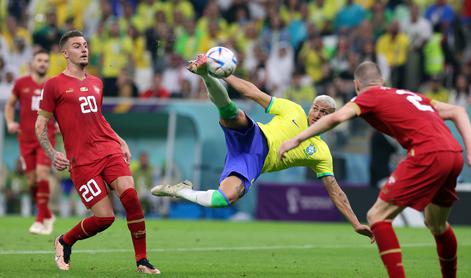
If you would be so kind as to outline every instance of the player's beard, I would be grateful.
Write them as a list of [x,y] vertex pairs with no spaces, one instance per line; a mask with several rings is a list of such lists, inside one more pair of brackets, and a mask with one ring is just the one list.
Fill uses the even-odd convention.
[[79,64],[83,70],[88,64],[88,62],[83,62],[79,63]]

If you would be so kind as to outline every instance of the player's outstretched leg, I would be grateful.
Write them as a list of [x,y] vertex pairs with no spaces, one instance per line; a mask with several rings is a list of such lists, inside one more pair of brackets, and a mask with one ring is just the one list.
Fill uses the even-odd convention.
[[376,202],[368,212],[367,217],[369,223],[377,244],[381,258],[388,272],[390,278],[405,278],[405,273],[402,261],[402,252],[396,235],[392,227],[392,220],[404,209],[386,202],[385,202],[378,198]]
[[221,183],[218,190],[211,190],[201,191],[193,190],[191,181],[186,181],[173,185],[159,185],[155,186],[151,189],[151,193],[156,196],[169,196],[182,198],[205,207],[219,208],[223,207],[227,207],[238,200],[244,193],[245,188],[241,180],[235,176],[229,176]]
[[225,87],[221,83],[218,79],[213,77],[208,74],[206,63],[206,55],[200,54],[197,59],[189,62],[187,69],[196,74],[200,75],[204,82],[207,89],[208,95],[210,100],[215,104],[219,111],[221,118],[226,120],[235,119],[239,112],[239,110],[234,102],[232,102]]
[[452,228],[447,221],[450,208],[442,207],[430,203],[424,210],[425,218],[425,223],[435,238],[437,251],[441,268],[442,277],[452,278],[456,277],[457,269],[457,240]]
[[69,270],[70,266],[70,262],[71,248],[78,240],[82,240],[93,236],[111,226],[115,219],[111,203],[110,197],[105,197],[92,206],[91,210],[95,215],[85,218],[69,231],[56,239],[55,243],[56,253],[56,257],[55,261],[57,266],[60,270]]

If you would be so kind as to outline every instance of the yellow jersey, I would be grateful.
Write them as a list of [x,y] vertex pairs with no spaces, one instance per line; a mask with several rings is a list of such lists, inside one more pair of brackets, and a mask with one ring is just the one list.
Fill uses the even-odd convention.
[[297,147],[287,152],[284,160],[278,159],[278,150],[283,142],[292,138],[308,127],[308,122],[306,114],[301,106],[289,100],[280,98],[272,97],[269,105],[266,110],[266,112],[275,116],[268,124],[257,123],[267,139],[268,151],[263,167],[262,172],[268,172],[277,171],[291,167],[302,166],[308,167],[315,172],[318,178],[326,176],[333,175],[333,166],[332,157],[328,145],[318,136],[313,137],[303,142]]

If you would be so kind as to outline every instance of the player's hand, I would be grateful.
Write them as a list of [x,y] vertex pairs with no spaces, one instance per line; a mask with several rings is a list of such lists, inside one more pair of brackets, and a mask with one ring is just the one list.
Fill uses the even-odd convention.
[[10,134],[19,133],[20,131],[19,124],[16,122],[10,122],[12,123],[7,123],[7,127],[8,131]]
[[69,165],[69,161],[66,157],[64,153],[56,151],[54,154],[53,162],[53,166],[58,170],[61,171],[66,169]]
[[287,141],[286,141],[280,146],[278,154],[280,159],[283,160],[285,157],[287,152],[292,149],[297,147],[300,143],[300,142],[298,139],[294,138]]
[[132,162],[131,161],[132,156],[128,146],[126,142],[122,141],[121,144],[121,150],[125,159],[125,160],[128,165]]
[[355,231],[359,234],[369,237],[371,241],[371,243],[374,243],[375,241],[375,239],[371,230],[369,226],[360,224],[361,225],[357,225],[359,226],[354,227]]
[[54,133],[56,134],[60,134],[60,128],[57,122],[55,122],[54,127]]

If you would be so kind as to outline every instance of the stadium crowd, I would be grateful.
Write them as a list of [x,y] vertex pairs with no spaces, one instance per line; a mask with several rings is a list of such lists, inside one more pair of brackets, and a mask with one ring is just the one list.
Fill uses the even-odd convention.
[[286,97],[296,101],[311,101],[316,94],[329,94],[343,103],[353,96],[352,71],[362,60],[372,60],[380,64],[386,81],[391,86],[421,91],[435,99],[463,105],[471,104],[469,79],[471,81],[471,0],[465,0],[288,0],[284,1],[264,0],[255,1],[241,0],[203,0],[199,1],[177,0],[158,1],[152,0],[31,0],[15,1],[3,1],[0,10],[1,29],[0,42],[0,97],[6,98],[15,78],[26,73],[34,48],[43,48],[51,52],[51,65],[48,75],[53,76],[61,72],[65,65],[57,43],[63,32],[74,28],[84,31],[90,42],[91,55],[89,71],[104,78],[105,96],[152,98],[206,98],[202,84],[184,69],[185,61],[215,45],[225,45],[237,51],[239,62],[237,74],[250,80],[273,95]]
[[[186,61],[216,45],[223,45],[235,50],[238,56],[237,75],[252,82],[269,94],[290,99],[297,102],[311,102],[317,94],[326,94],[335,98],[340,106],[354,96],[353,71],[361,61],[370,60],[379,64],[387,85],[422,92],[433,99],[463,106],[471,106],[471,0],[288,0],[284,1],[268,0],[169,0],[165,1],[145,0],[8,0],[0,3],[0,100],[7,99],[16,78],[26,74],[34,51],[40,48],[50,51],[50,65],[48,76],[55,76],[65,68],[65,63],[58,45],[59,39],[65,31],[73,29],[83,30],[89,41],[90,55],[89,72],[102,78],[106,97],[207,99],[203,82],[185,69]],[[28,196],[20,166],[12,170],[4,197],[19,200],[19,196]],[[141,171],[134,169],[134,173],[149,179],[152,171],[146,168]],[[68,201],[71,185],[64,185],[63,191]],[[230,91],[232,99],[239,96]],[[16,208],[25,207],[17,203]]]

